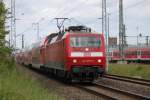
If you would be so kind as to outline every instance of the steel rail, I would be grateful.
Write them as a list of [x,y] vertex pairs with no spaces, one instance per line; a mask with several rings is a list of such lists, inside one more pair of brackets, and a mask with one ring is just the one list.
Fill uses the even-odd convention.
[[101,97],[107,100],[117,100],[117,98],[115,98],[106,94],[98,92],[96,90],[88,88],[88,86],[77,85],[73,85],[76,87],[83,90],[88,92],[89,93],[90,93],[99,97]]
[[139,94],[134,93],[129,91],[123,90],[109,86],[101,85],[103,84],[94,83],[94,85],[100,88],[103,88],[108,89],[112,92],[117,92],[115,93],[123,94],[132,98],[134,98],[140,100],[150,100],[150,96],[147,96]]
[[150,88],[150,80],[141,79],[137,78],[128,77],[124,76],[120,76],[116,75],[115,75],[108,74],[104,75],[104,78],[112,79],[121,81],[128,82],[136,84],[144,85],[145,86],[149,86]]
[[[100,93],[90,89],[86,88],[81,85],[74,84],[70,84],[68,85],[72,86],[76,88],[78,88],[82,90],[87,91],[87,92],[92,94],[98,97],[103,98],[107,100],[117,100],[117,99],[110,96],[108,96],[105,94]],[[36,73],[40,75],[45,77],[45,75],[47,79],[47,74],[42,72],[43,71],[38,70],[34,68],[29,68],[31,71]],[[62,82],[63,81],[56,80],[52,78],[50,79],[57,81],[62,83],[60,84],[67,85],[69,84],[67,82],[67,84]],[[28,68],[24,66],[22,66],[25,68]],[[49,79],[49,78],[48,77],[48,79]]]

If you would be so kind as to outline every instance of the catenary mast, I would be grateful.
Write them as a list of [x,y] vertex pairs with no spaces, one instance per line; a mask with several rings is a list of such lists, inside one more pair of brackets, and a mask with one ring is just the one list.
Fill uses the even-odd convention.
[[123,15],[123,0],[119,0],[119,47],[120,57],[123,62],[124,58],[124,48],[126,45],[126,41],[125,28],[124,20]]

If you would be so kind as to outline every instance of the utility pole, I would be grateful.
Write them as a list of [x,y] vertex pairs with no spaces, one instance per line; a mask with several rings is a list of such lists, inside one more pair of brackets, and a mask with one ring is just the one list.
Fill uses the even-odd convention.
[[109,51],[110,53],[109,46],[110,48],[109,43],[110,36],[109,29],[109,23],[110,25],[109,20],[110,20],[109,17],[110,14],[108,13],[107,17],[108,15],[107,23],[108,21],[107,25],[108,23],[107,28],[108,36],[107,34],[108,38],[107,36],[108,41],[107,39],[107,43],[108,47],[107,45],[108,50],[107,48],[108,55],[108,63],[110,59],[109,58],[110,57],[109,54],[110,54]]
[[109,60],[108,57],[108,32],[107,27],[108,29],[107,22],[107,9],[106,0],[102,0],[102,32],[105,36],[106,50],[106,60],[107,64],[106,62],[107,65],[106,65],[108,69]]
[[10,45],[14,47],[15,49],[16,47],[16,18],[15,15],[16,17],[15,13],[16,9],[15,8],[15,0],[11,0],[11,26],[10,39]]
[[146,36],[146,46],[149,46],[149,36]]
[[16,50],[16,16],[15,11],[16,13],[16,9],[15,5],[16,7],[15,0],[13,2],[13,7],[14,5],[13,9],[14,21],[13,19],[14,23],[14,46]]
[[22,34],[22,50],[24,47],[24,34]]
[[108,35],[108,39],[110,36],[110,32],[109,34],[110,29],[109,31],[110,23],[110,16],[109,18],[110,14],[109,12],[108,15],[108,31],[107,29]]
[[[59,30],[59,32],[61,32],[61,28],[62,28],[65,21],[66,20],[70,18],[54,18],[57,22],[57,27]],[[60,21],[61,21],[61,22],[60,23]]]
[[125,32],[125,27],[123,15],[123,0],[119,0],[119,47],[120,57],[123,62],[124,58],[124,48],[126,44],[126,38],[125,35],[126,37]]
[[107,31],[107,13],[106,4],[106,0],[102,0],[102,33],[106,35]]
[[39,22],[35,23],[32,24],[35,25],[36,25],[37,35],[37,40],[41,39],[40,38],[39,29],[40,31],[39,26]]
[[40,22],[44,20],[43,16],[40,20],[34,23],[31,24],[36,26],[37,34],[37,42],[40,38]]
[[14,35],[15,45],[15,49],[16,47],[16,4],[15,0],[14,1]]
[[11,25],[10,34],[10,46],[12,46],[12,42],[13,38],[12,33],[13,35],[13,13],[12,15],[13,11],[13,0],[11,0],[11,23],[10,27]]
[[103,29],[104,25],[103,27],[104,23],[104,0],[102,0],[102,32],[104,35],[104,27]]

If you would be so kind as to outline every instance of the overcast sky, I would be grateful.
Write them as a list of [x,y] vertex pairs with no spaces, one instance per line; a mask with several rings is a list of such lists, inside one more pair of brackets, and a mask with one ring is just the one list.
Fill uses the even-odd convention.
[[[74,18],[78,21],[66,21],[65,25],[77,25],[81,23],[93,28],[96,32],[101,32],[101,20],[96,19],[101,17],[101,1],[103,0],[16,0],[16,18],[21,20],[17,20],[17,34],[24,32],[25,35],[25,40],[26,46],[29,45],[37,40],[36,29],[35,25],[32,25],[32,23],[37,23],[40,19],[40,37],[43,37],[47,35],[52,32],[57,32],[56,23],[55,21],[50,21],[55,17],[63,17]],[[150,35],[150,0],[123,0],[124,6],[124,22],[126,26],[126,34],[130,36],[135,36],[139,34],[137,33],[142,33],[142,35]],[[118,38],[118,27],[119,21],[118,16],[119,4],[119,0],[107,0],[107,10],[109,14],[110,12],[110,36],[117,36]],[[21,37],[17,37],[17,46],[20,47]],[[10,7],[10,0],[3,0],[7,3],[7,7]],[[128,41],[135,43],[136,39],[131,38],[133,39],[128,39]],[[23,32],[30,27],[31,27],[29,31]],[[143,38],[143,43],[145,39],[146,38]]]

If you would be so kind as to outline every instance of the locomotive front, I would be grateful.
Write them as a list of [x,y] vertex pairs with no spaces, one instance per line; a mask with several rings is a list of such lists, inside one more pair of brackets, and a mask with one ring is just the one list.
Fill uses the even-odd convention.
[[98,78],[99,74],[101,77],[105,72],[106,63],[105,50],[104,38],[102,34],[98,34],[86,33],[87,34],[81,33],[70,33],[67,39],[67,44],[68,42],[67,48],[68,54],[67,63],[67,67],[71,74],[72,79],[82,80],[85,81],[85,80],[92,81],[97,78]]

